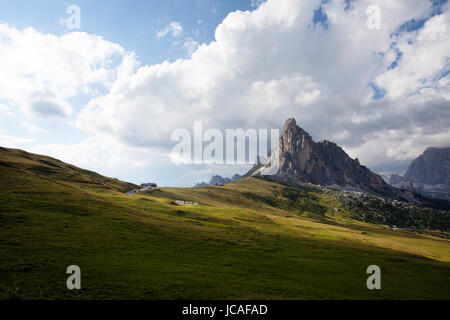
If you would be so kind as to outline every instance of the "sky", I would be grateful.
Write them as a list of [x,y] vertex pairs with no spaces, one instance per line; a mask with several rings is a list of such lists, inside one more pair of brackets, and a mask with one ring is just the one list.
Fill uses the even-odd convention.
[[0,145],[52,156],[80,167],[135,183],[154,182],[163,186],[190,186],[200,181],[208,181],[212,174],[227,176],[246,172],[252,165],[182,164],[172,162],[171,151],[176,143],[171,138],[174,131],[181,128],[193,131],[194,121],[202,121],[205,129],[281,129],[285,120],[291,117],[317,141],[324,139],[335,141],[350,155],[376,172],[386,174],[403,173],[410,162],[428,147],[450,147],[450,4],[444,0],[266,0],[125,1],[41,1],[1,0],[0,5]]

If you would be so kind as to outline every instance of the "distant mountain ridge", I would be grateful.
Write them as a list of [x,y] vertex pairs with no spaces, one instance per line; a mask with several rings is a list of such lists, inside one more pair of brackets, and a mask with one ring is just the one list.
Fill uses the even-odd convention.
[[224,184],[236,181],[242,178],[242,176],[238,174],[236,174],[231,177],[232,178],[225,177],[225,178],[219,175],[213,175],[210,180],[209,183],[203,182],[198,183],[193,187],[207,186],[224,185]]
[[397,175],[392,175],[390,179],[390,184],[398,188],[417,192],[426,196],[450,200],[450,147],[444,148],[429,147],[421,155],[414,160],[412,162],[403,176]]
[[407,198],[413,196],[401,192],[384,181],[380,175],[374,173],[366,167],[361,165],[358,159],[353,159],[347,155],[343,149],[334,143],[326,140],[319,142],[315,142],[308,133],[297,125],[295,119],[291,118],[285,122],[282,134],[279,139],[277,149],[272,152],[272,155],[266,163],[258,165],[250,170],[248,175],[264,175],[264,169],[271,165],[275,160],[274,156],[279,158],[279,166],[278,171],[269,176],[272,179],[296,183],[310,183],[320,185],[333,185],[358,189],[367,192],[378,195],[396,199],[401,198]]

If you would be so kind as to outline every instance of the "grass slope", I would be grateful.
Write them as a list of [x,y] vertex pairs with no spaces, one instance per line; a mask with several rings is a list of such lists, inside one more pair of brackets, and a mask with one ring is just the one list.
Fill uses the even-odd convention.
[[[380,227],[351,219],[354,214],[342,207],[339,201],[310,189],[253,178],[246,178],[222,187],[178,188],[163,188],[130,196],[122,193],[136,186],[71,166],[54,159],[17,150],[0,148],[0,299],[45,299],[333,299],[450,299],[450,244],[448,240]],[[372,264],[380,265],[382,272],[382,290],[367,290],[365,269]],[[66,267],[73,264],[80,266],[82,274],[82,289],[69,291],[66,287]],[[198,201],[200,206],[176,205],[174,200]]]

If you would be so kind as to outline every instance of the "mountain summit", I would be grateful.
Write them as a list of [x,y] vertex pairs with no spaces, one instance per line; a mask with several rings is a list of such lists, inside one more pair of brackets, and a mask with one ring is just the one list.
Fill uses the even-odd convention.
[[440,184],[445,184],[450,185],[450,147],[448,148],[427,148],[422,155],[417,158],[411,163],[403,177],[403,179],[415,183],[420,183],[433,185]]
[[412,162],[403,176],[395,175],[391,176],[390,183],[396,187],[417,192],[427,196],[450,200],[450,147],[444,148],[439,148],[429,147],[421,155],[414,160]]
[[282,133],[279,139],[277,148],[268,161],[258,169],[253,167],[252,171],[252,175],[264,175],[263,169],[268,163],[273,164],[277,157],[279,162],[278,171],[269,176],[273,179],[295,183],[310,183],[320,185],[333,185],[353,188],[384,196],[394,198],[398,198],[398,190],[388,184],[378,175],[374,173],[366,167],[360,164],[358,159],[353,159],[340,147],[334,143],[326,140],[319,142],[315,142],[309,134],[303,129],[297,125],[295,119],[291,118],[286,120]]

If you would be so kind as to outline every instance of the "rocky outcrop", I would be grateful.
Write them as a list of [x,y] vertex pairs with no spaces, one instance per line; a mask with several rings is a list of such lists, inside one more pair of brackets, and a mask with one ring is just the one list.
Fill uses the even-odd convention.
[[[277,171],[270,175],[270,178],[295,183],[310,183],[318,185],[334,185],[344,187],[349,187],[369,192],[378,195],[396,198],[400,197],[398,190],[389,185],[379,176],[360,164],[358,159],[351,159],[342,148],[330,141],[315,142],[309,134],[297,125],[295,119],[291,118],[286,121],[281,135],[278,142],[278,146],[269,161],[271,166],[275,163],[278,157],[279,166]],[[264,168],[267,167],[267,162],[258,169],[253,168],[253,175],[264,174]]]

